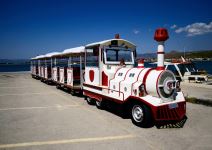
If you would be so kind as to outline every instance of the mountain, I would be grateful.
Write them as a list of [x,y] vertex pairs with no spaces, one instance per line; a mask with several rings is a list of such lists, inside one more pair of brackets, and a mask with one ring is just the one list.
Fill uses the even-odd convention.
[[[173,51],[175,50],[165,53],[165,58],[168,59],[177,58],[181,58],[181,56],[188,58],[212,58],[212,50],[207,50],[197,51],[193,51],[185,52],[185,53],[181,51]],[[143,58],[147,59],[152,58],[156,58],[157,56],[157,54],[155,53],[145,53],[141,54],[137,54],[137,58]]]
[[157,56],[157,54],[155,53],[145,53],[141,54],[137,54],[137,58],[146,58],[144,59],[152,58],[156,58]]
[[204,51],[194,51],[184,52],[186,53],[177,51],[172,51],[168,53],[165,54],[165,58],[167,59],[176,58],[180,58],[182,56],[186,58],[212,58],[212,50],[208,50]]

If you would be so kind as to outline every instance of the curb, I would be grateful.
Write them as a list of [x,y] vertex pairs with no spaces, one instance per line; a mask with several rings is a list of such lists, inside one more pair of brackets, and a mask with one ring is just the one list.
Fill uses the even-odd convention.
[[185,97],[187,103],[188,102],[196,104],[199,104],[207,106],[212,107],[212,100],[206,99],[200,99],[193,97]]

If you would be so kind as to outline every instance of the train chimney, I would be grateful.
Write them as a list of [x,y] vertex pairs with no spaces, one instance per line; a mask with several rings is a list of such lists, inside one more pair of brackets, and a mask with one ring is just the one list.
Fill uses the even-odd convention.
[[144,59],[139,59],[138,62],[138,68],[144,68]]
[[120,35],[119,34],[115,34],[115,39],[120,39]]
[[158,43],[157,58],[157,70],[162,70],[166,69],[164,67],[164,53],[165,55],[164,48],[164,43],[169,37],[167,29],[163,28],[160,28],[156,30],[155,33],[154,38]]

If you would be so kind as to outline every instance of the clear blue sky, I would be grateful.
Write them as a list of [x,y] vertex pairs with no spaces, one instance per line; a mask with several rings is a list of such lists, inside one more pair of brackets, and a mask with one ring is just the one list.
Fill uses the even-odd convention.
[[0,58],[29,58],[39,54],[43,54],[54,51],[61,51],[65,49],[107,39],[113,38],[115,33],[119,33],[121,37],[135,43],[137,46],[138,53],[155,52],[157,44],[153,39],[154,30],[158,27],[165,27],[169,30],[170,38],[166,44],[166,51],[177,50],[181,50],[185,47],[186,50],[212,49],[212,0],[198,0],[154,1],[150,0],[146,1],[140,0],[87,0],[77,0],[73,1],[69,0],[65,1],[61,0],[56,1],[52,0],[0,0]]

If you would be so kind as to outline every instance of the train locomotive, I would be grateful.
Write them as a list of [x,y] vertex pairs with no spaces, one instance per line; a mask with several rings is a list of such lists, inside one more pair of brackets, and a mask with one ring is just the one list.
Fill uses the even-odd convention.
[[135,63],[136,48],[135,44],[123,39],[121,39],[117,36],[113,39],[102,41],[85,45],[83,53],[84,53],[83,67],[83,72],[80,73],[83,83],[81,81],[81,89],[88,104],[96,104],[97,108],[103,108],[106,101],[112,101],[119,104],[125,108],[126,113],[130,114],[132,122],[136,125],[142,127],[147,127],[155,123],[161,123],[169,121],[178,121],[182,120],[186,113],[186,102],[183,93],[180,89],[180,83],[171,71],[165,70],[164,65],[164,43],[169,38],[167,30],[163,28],[158,28],[155,32],[154,38],[158,43],[157,57],[158,61],[156,68],[145,68],[142,60],[136,68]]

